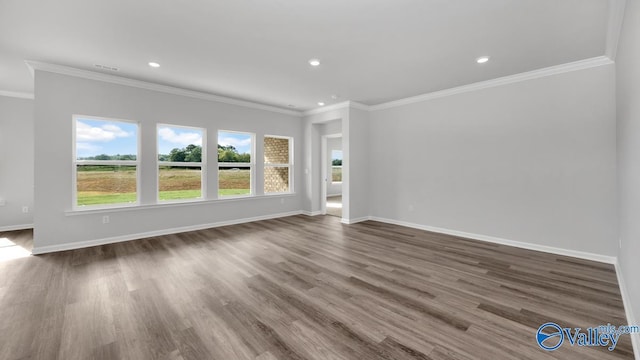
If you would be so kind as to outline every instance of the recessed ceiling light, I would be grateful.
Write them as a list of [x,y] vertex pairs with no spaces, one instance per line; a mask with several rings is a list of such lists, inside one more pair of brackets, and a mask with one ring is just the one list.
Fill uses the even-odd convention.
[[476,61],[478,64],[482,64],[487,62],[489,61],[489,57],[487,56],[483,56],[478,58],[477,57]]
[[291,108],[295,108],[295,105],[291,104],[286,105]]
[[326,104],[323,102],[318,102],[318,104],[317,102],[318,106],[323,106]]
[[311,59],[308,61],[310,65],[315,67],[320,65],[320,60],[316,59]]
[[156,68],[160,67],[160,64],[156,62],[150,62],[147,64],[151,67]]
[[334,94],[335,95],[331,95],[331,98],[335,100],[339,98],[339,96]]

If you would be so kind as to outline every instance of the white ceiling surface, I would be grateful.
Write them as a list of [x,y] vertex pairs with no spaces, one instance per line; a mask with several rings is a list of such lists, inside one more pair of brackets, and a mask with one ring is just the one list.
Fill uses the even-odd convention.
[[[55,0],[0,0],[0,90],[33,93],[33,79],[23,60],[33,60],[93,70],[95,64],[119,67],[116,75],[286,108],[290,104],[299,110],[313,108],[320,100],[328,104],[349,100],[371,105],[588,58],[604,55],[607,30],[608,6],[607,0],[301,0],[134,0]],[[491,61],[483,65],[476,64],[475,59],[482,55],[491,55]],[[311,68],[307,61],[316,57],[322,61],[320,68]],[[146,64],[156,60],[162,67],[153,70]],[[331,99],[332,94],[340,95],[339,99]]]

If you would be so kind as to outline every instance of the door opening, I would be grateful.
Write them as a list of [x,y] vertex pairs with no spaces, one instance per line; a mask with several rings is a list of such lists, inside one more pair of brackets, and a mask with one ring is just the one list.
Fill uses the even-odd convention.
[[342,163],[343,159],[342,150],[342,138],[340,134],[323,136],[323,213],[327,215],[334,216],[342,218],[342,187],[343,183],[342,170]]

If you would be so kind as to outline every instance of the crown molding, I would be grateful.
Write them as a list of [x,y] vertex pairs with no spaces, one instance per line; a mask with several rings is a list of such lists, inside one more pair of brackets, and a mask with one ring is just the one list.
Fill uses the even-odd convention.
[[393,101],[368,107],[372,111],[387,109],[435,99],[454,95],[489,88],[555,75],[580,70],[606,65],[613,64],[612,60],[605,56],[601,56],[592,58],[554,66],[522,73],[507,76],[448,89]]
[[[370,106],[360,103],[352,101],[347,101],[327,106],[309,110],[302,112],[304,116],[314,115],[345,108],[353,108],[368,111],[374,111],[387,109],[431,100],[463,93],[485,89],[549,76],[606,65],[615,63],[607,56],[600,56],[577,61],[521,73],[452,88],[397,100]],[[613,1],[621,1],[619,0],[610,0]]]
[[16,92],[10,91],[0,90],[0,96],[11,97],[15,98],[28,99],[34,99],[34,94],[32,93]]
[[353,101],[350,101],[350,107],[356,109],[362,110],[365,111],[370,111],[370,106],[368,105]]
[[615,60],[620,36],[624,19],[624,16],[627,0],[608,0],[608,21],[606,39],[606,44],[605,55],[614,62]]
[[67,66],[27,60],[25,61],[33,76],[36,70],[66,75],[76,77],[132,87],[182,96],[240,106],[248,108],[261,110],[296,116],[302,116],[303,112],[294,110],[280,108],[275,106],[266,105],[244,100],[236,99],[208,93],[191,90],[139,80],[119,76],[80,69]]
[[353,101],[345,101],[338,103],[334,104],[313,109],[303,112],[304,116],[314,115],[323,113],[342,109],[347,108],[352,108],[366,111],[370,111],[370,106],[360,103]]
[[[190,90],[112,75],[74,68],[66,66],[34,61],[25,61],[32,74],[37,70],[50,72],[133,87],[183,96],[235,105],[296,116],[309,116],[347,108],[352,108],[367,111],[377,111],[431,100],[463,93],[515,83],[595,67],[613,64],[613,60],[608,56],[600,56],[545,68],[498,78],[397,100],[370,106],[352,100],[304,111],[289,110],[277,107]],[[610,4],[616,4],[616,11],[610,10],[610,19],[614,18],[619,20],[610,21],[610,28],[614,27],[619,30],[610,33],[619,35],[623,17],[626,0],[610,0]],[[2,91],[0,89],[0,95],[32,99],[34,98],[33,94]],[[617,43],[617,36],[607,40],[607,49],[612,42]]]

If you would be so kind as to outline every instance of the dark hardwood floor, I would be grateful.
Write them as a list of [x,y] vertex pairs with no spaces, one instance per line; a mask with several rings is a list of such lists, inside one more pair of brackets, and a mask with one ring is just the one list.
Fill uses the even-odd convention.
[[[210,229],[0,262],[0,359],[369,359],[633,359],[629,336],[624,334],[613,353],[601,347],[573,347],[566,343],[553,353],[539,349],[534,337],[539,325],[551,321],[566,326],[583,328],[604,324],[627,324],[614,269],[610,265],[442,235],[374,222],[343,226],[337,217],[292,217]],[[29,247],[31,231],[0,233],[1,237]]]

